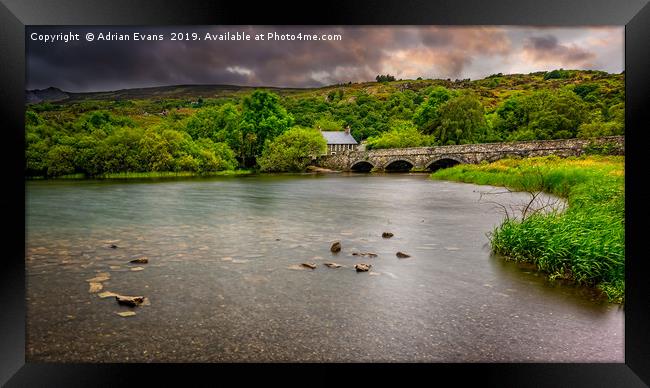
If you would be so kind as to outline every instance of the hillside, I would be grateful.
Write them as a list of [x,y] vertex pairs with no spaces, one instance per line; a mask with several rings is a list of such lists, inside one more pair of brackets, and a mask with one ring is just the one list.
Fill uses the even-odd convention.
[[[327,130],[340,130],[349,125],[355,139],[367,141],[368,148],[383,148],[598,136],[624,134],[624,74],[611,74],[601,71],[561,70],[506,75],[497,74],[478,80],[459,80],[425,79],[341,84],[312,89],[248,87],[225,85],[185,85],[132,89],[91,93],[71,93],[54,88],[27,91],[27,155],[36,157],[28,170],[46,172],[48,160],[64,158],[69,165],[64,171],[79,171],[77,152],[87,152],[89,142],[109,142],[106,147],[116,147],[115,142],[129,142],[123,147],[136,147],[143,135],[173,131],[192,140],[226,144],[240,163],[259,156],[268,140],[294,126]],[[122,161],[114,166],[97,168],[96,171],[125,171],[139,163]],[[121,131],[128,133],[124,139],[113,138]],[[52,149],[58,145],[57,151],[65,154],[54,157]]]

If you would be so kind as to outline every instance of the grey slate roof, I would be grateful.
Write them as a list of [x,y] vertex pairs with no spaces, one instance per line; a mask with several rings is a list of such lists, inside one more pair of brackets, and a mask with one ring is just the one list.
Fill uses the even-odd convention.
[[346,134],[345,131],[322,131],[321,133],[326,140],[328,144],[358,144],[356,140],[349,134]]

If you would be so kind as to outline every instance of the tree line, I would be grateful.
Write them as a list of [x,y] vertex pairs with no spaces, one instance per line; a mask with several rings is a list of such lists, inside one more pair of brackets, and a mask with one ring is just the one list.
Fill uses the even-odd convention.
[[[264,171],[300,171],[327,149],[319,130],[340,130],[349,125],[356,140],[364,140],[368,148],[386,148],[599,136],[624,134],[624,89],[607,78],[590,82],[570,82],[574,73],[562,70],[540,74],[536,84],[519,86],[519,90],[498,86],[514,80],[500,74],[472,83],[473,87],[453,87],[431,84],[418,88],[403,88],[404,84],[382,79],[379,87],[392,87],[388,93],[356,85],[319,90],[295,95],[282,95],[262,89],[248,94],[188,101],[169,99],[138,101],[84,102],[58,105],[47,103],[30,106],[26,113],[26,174],[30,176],[56,176],[80,173],[90,176],[119,172],[182,171],[203,173],[241,168],[258,168]],[[494,106],[488,105],[486,95],[508,94]],[[415,79],[414,84],[427,82]]]

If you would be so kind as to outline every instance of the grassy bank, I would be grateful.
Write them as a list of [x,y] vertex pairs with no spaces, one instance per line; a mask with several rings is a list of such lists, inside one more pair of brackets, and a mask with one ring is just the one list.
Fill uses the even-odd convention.
[[516,191],[542,191],[566,198],[569,206],[566,212],[536,213],[522,219],[507,219],[491,233],[492,250],[512,260],[533,263],[552,279],[561,278],[585,285],[594,286],[606,293],[610,301],[622,303],[624,299],[625,246],[624,241],[624,160],[622,156],[587,156],[577,158],[544,157],[524,159],[505,159],[490,164],[470,165],[461,165],[435,172],[431,178],[488,185],[503,186]]
[[254,172],[250,170],[226,170],[222,171],[200,173],[188,171],[174,172],[130,172],[110,173],[99,175],[101,176],[88,177],[83,174],[73,174],[60,176],[52,178],[47,178],[39,176],[35,177],[29,177],[26,179],[33,179],[37,180],[42,179],[112,179],[137,179],[160,178],[194,177],[226,176],[248,175]]

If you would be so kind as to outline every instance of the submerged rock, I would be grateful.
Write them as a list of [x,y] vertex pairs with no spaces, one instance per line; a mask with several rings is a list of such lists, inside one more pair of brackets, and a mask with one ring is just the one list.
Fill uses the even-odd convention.
[[390,238],[394,236],[394,234],[390,232],[383,232],[382,235],[383,238]]
[[369,252],[355,252],[351,254],[354,256],[362,256],[375,257],[379,256],[375,253]]
[[98,274],[100,275],[90,279],[86,279],[87,282],[92,283],[100,283],[105,281],[110,280],[110,275],[106,274],[108,275]]
[[337,241],[333,243],[330,249],[331,251],[332,252],[337,253],[341,251],[341,243],[338,241]]
[[95,282],[90,282],[89,285],[89,293],[95,293],[100,291],[103,289],[103,285],[101,283]]
[[118,303],[121,304],[133,307],[135,307],[143,303],[145,298],[142,296],[133,296],[115,295],[115,297]]
[[130,263],[133,263],[144,264],[148,263],[148,258],[144,257],[142,258],[138,258],[130,261]]
[[324,265],[330,268],[338,268],[342,267],[342,265],[332,262],[330,263],[324,263]]
[[411,257],[411,256],[405,253],[401,252],[397,252],[396,255],[399,258],[407,258]]
[[316,264],[312,263],[301,263],[302,266],[305,267],[312,269],[316,269]]
[[103,299],[104,298],[117,296],[120,295],[109,291],[104,291],[106,292],[99,293],[98,296]]
[[360,263],[358,264],[356,264],[354,268],[355,268],[357,272],[368,272],[371,267],[371,265],[370,264]]

